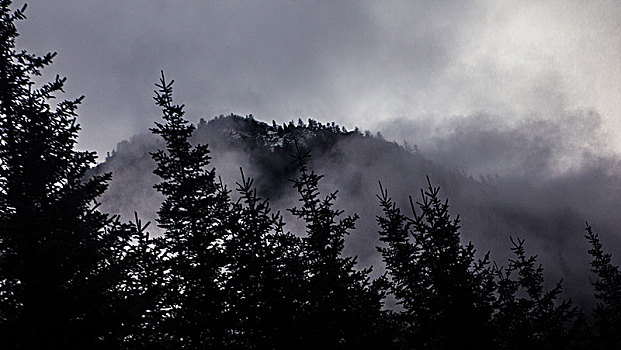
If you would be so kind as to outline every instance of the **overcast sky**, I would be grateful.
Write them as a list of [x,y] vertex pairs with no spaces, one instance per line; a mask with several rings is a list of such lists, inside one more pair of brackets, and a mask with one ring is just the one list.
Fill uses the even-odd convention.
[[36,0],[28,1],[27,20],[18,24],[21,36],[17,46],[39,53],[58,51],[55,63],[47,72],[68,76],[68,96],[87,95],[79,112],[81,125],[80,148],[96,150],[101,154],[113,148],[118,141],[147,130],[159,116],[150,96],[161,69],[176,80],[175,101],[186,104],[190,120],[222,114],[252,114],[259,120],[283,122],[300,117],[374,130],[385,129],[389,136],[402,137],[400,133],[391,133],[389,119],[439,122],[483,113],[507,125],[527,118],[558,120],[581,111],[593,111],[600,115],[614,149],[621,150],[621,6],[618,1],[350,1],[181,1],[159,0]]

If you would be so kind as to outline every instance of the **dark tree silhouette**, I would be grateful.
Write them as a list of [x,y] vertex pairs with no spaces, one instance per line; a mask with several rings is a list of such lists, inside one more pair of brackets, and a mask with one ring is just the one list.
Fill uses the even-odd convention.
[[[301,205],[288,211],[304,223],[305,232],[297,234],[285,231],[283,217],[258,196],[253,180],[242,173],[236,189],[238,201],[231,200],[231,193],[211,168],[209,147],[189,143],[195,128],[184,117],[184,106],[173,104],[172,82],[166,82],[163,71],[154,98],[164,117],[151,131],[163,138],[167,148],[152,154],[161,182],[154,187],[165,196],[157,221],[163,236],[152,238],[136,213],[135,222],[125,223],[98,210],[97,198],[104,192],[112,175],[85,176],[95,160],[95,153],[74,150],[78,134],[77,109],[83,98],[50,103],[64,88],[65,79],[59,77],[38,87],[33,80],[55,58],[53,52],[40,57],[15,49],[16,21],[24,20],[24,8],[12,12],[10,0],[0,0],[0,344],[7,349],[116,349],[358,349],[363,348],[444,349],[463,348],[498,349],[621,348],[621,273],[588,223],[586,228],[597,304],[593,314],[595,332],[591,336],[584,314],[568,300],[560,300],[561,283],[546,291],[543,269],[535,256],[527,256],[522,239],[511,239],[513,256],[505,267],[491,266],[488,254],[477,260],[474,245],[461,243],[459,219],[450,216],[448,201],[441,201],[438,188],[429,183],[419,202],[410,201],[413,216],[404,215],[381,185],[379,199],[383,214],[377,217],[382,255],[388,274],[372,280],[371,269],[358,269],[356,258],[342,256],[346,236],[354,229],[358,215],[346,216],[335,207],[337,191],[322,197],[318,187],[322,176],[309,169],[309,153],[300,152],[296,140],[309,133],[322,136],[311,141],[329,150],[343,134],[361,137],[358,130],[350,133],[333,123],[326,125],[313,121],[267,126],[247,116],[245,137],[253,138],[258,150],[265,127],[283,138],[282,149],[297,148],[294,162],[299,175],[292,181]],[[399,307],[392,311],[382,310],[387,291],[393,295]]]
[[82,99],[64,100],[50,106],[50,101],[63,91],[65,79],[59,77],[37,88],[32,77],[41,75],[41,70],[50,64],[56,54],[50,53],[39,56],[15,50],[15,39],[18,35],[14,22],[25,19],[24,8],[13,12],[9,7],[12,1],[4,0],[0,2],[0,336],[3,348],[115,348],[115,331],[124,312],[121,305],[123,297],[119,292],[119,285],[123,279],[123,249],[136,231],[97,210],[96,198],[105,190],[110,174],[84,179],[85,173],[95,161],[95,153],[74,150],[80,125],[76,122],[76,110]]
[[595,275],[595,279],[592,283],[595,290],[594,294],[597,301],[597,305],[593,313],[594,319],[594,324],[597,332],[595,342],[597,347],[603,349],[621,348],[621,273],[618,266],[613,264],[611,258],[611,254],[605,252],[600,241],[599,235],[593,231],[591,226],[587,222],[586,227],[587,232],[585,236],[591,246],[588,252],[592,256],[591,269]]
[[298,165],[299,177],[292,181],[300,196],[301,207],[295,207],[288,210],[296,217],[300,218],[306,225],[306,234],[303,238],[304,256],[307,272],[306,292],[302,296],[304,301],[302,316],[305,324],[298,330],[304,334],[304,348],[324,348],[341,349],[375,345],[382,336],[382,300],[384,296],[384,278],[373,281],[369,278],[370,269],[356,270],[356,257],[342,257],[345,236],[354,228],[357,215],[340,218],[344,211],[333,209],[336,192],[331,193],[321,200],[318,184],[322,176],[307,168],[307,160],[310,156],[308,152],[304,153],[298,150],[295,159]]
[[225,288],[228,292],[227,300],[230,304],[231,317],[234,321],[235,347],[247,349],[282,349],[295,348],[300,346],[296,325],[302,302],[300,298],[304,280],[304,264],[301,258],[301,238],[284,231],[284,223],[279,212],[272,215],[268,200],[259,199],[252,179],[245,177],[242,170],[242,180],[236,184],[240,199],[232,205],[232,234],[226,245],[227,255],[231,262],[227,267],[229,277],[226,281]]
[[503,268],[495,267],[494,271],[498,284],[496,305],[497,311],[494,316],[494,324],[497,333],[496,346],[500,349],[522,349],[526,348],[547,349],[566,349],[578,344],[580,340],[574,337],[580,330],[580,313],[569,300],[556,301],[563,289],[560,281],[550,290],[544,292],[544,281],[543,266],[537,264],[537,256],[527,256],[524,247],[524,240],[511,238],[512,248],[515,258],[510,260],[507,266]]
[[483,260],[476,260],[473,243],[465,245],[460,244],[459,218],[452,219],[449,213],[448,201],[442,202],[438,196],[439,188],[433,187],[428,178],[428,188],[421,195],[421,202],[416,203],[421,211],[419,215],[410,196],[413,218],[404,215],[389,196],[387,191],[380,186],[379,200],[384,214],[378,217],[380,239],[387,245],[378,248],[382,255],[391,279],[391,290],[403,310],[401,314],[402,331],[397,342],[404,348],[450,349],[455,348],[492,348],[491,324],[493,309],[493,294],[495,286],[487,254]]
[[157,123],[152,132],[161,136],[166,143],[167,149],[151,154],[158,165],[154,173],[163,180],[155,186],[166,198],[158,212],[158,226],[165,230],[163,237],[161,273],[165,287],[162,303],[159,308],[162,319],[160,332],[163,342],[174,348],[198,348],[223,346],[227,338],[227,324],[223,315],[226,307],[222,268],[227,264],[224,247],[224,242],[230,233],[226,224],[230,207],[229,191],[215,179],[215,169],[208,169],[210,158],[207,145],[192,146],[188,141],[195,127],[184,119],[183,106],[172,104],[172,82],[166,82],[163,71],[154,100],[162,110],[165,123]]
[[122,271],[124,278],[118,287],[118,293],[122,298],[119,303],[122,312],[119,316],[119,327],[115,330],[116,342],[121,348],[130,349],[148,349],[155,348],[163,343],[159,331],[161,327],[161,316],[158,309],[164,291],[163,276],[158,273],[162,262],[158,254],[162,249],[161,239],[151,237],[147,229],[150,224],[148,221],[144,226],[135,212],[135,221],[129,224],[129,229],[133,234],[130,244],[124,245]]
[[317,186],[320,177],[307,169],[305,159],[307,155],[297,154],[301,176],[293,183],[302,197],[303,207],[291,209],[291,213],[307,222],[308,235],[301,239],[283,230],[284,225],[280,214],[270,215],[269,203],[259,199],[252,185],[253,181],[243,175],[237,189],[241,199],[232,204],[227,188],[215,179],[215,171],[207,169],[210,160],[208,146],[191,146],[189,139],[195,129],[183,117],[183,107],[172,103],[172,82],[168,83],[162,74],[155,100],[162,109],[165,123],[157,123],[153,132],[162,136],[168,148],[152,154],[158,166],[154,172],[164,180],[155,186],[166,198],[159,211],[158,225],[166,230],[161,241],[161,256],[158,277],[162,284],[161,303],[152,315],[159,312],[158,331],[160,344],[178,348],[223,347],[246,348],[307,348],[311,347],[348,348],[378,341],[384,314],[381,310],[383,294],[381,282],[372,282],[369,277],[370,270],[357,271],[355,258],[341,258],[345,235],[354,227],[355,216],[336,221],[342,212],[332,209],[336,192],[319,201]]

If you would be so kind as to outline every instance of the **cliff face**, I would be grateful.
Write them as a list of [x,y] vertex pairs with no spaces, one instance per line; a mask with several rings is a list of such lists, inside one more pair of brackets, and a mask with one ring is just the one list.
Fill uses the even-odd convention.
[[[278,125],[261,122],[252,118],[232,115],[198,123],[192,142],[209,145],[216,172],[233,191],[240,176],[240,166],[246,175],[255,178],[261,198],[269,198],[273,209],[284,212],[299,202],[289,180],[296,176],[291,160],[296,144],[303,150],[311,151],[310,167],[323,176],[321,187],[324,194],[338,190],[337,206],[352,214],[360,214],[356,232],[348,238],[346,252],[358,256],[362,266],[373,265],[381,272],[381,262],[375,248],[378,243],[375,219],[379,211],[376,195],[379,191],[378,180],[405,211],[409,211],[408,195],[416,201],[428,175],[433,184],[441,186],[441,196],[449,199],[453,213],[461,215],[463,239],[473,241],[480,255],[491,249],[493,259],[503,264],[509,252],[509,236],[525,238],[529,253],[538,254],[552,281],[563,277],[568,294],[579,299],[591,293],[588,277],[589,268],[586,242],[583,237],[585,219],[589,219],[594,226],[607,237],[604,242],[611,251],[618,253],[621,241],[613,229],[621,226],[621,220],[611,203],[621,203],[621,187],[615,177],[594,170],[590,173],[573,174],[539,183],[524,179],[493,177],[474,179],[426,158],[417,149],[385,140],[379,134],[374,136],[368,132],[350,131],[333,124],[323,125],[314,121]],[[135,211],[144,219],[154,221],[162,198],[152,187],[159,180],[152,172],[155,166],[149,153],[165,146],[152,134],[142,134],[118,144],[116,150],[94,169],[93,173],[113,172],[113,180],[102,200],[102,210],[130,219]],[[580,177],[600,177],[601,187],[579,188]],[[287,227],[293,232],[304,232],[304,228],[286,215]]]

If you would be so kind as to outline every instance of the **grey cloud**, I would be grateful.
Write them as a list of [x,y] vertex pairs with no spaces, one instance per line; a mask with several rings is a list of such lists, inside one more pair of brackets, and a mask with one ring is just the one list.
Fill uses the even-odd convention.
[[22,45],[35,51],[56,50],[60,52],[53,69],[69,76],[69,94],[86,94],[87,98],[81,113],[84,130],[81,143],[99,150],[110,149],[118,140],[146,130],[156,115],[151,105],[151,87],[161,68],[178,78],[177,91],[188,103],[189,113],[193,118],[231,112],[261,114],[283,120],[293,117],[297,114],[325,113],[329,110],[320,108],[325,102],[320,98],[331,95],[331,76],[337,70],[335,57],[345,65],[361,56],[368,46],[374,46],[378,39],[372,24],[361,5],[343,2],[250,2],[88,1],[31,1],[28,12],[29,20],[21,24]]
[[454,59],[455,41],[461,27],[478,18],[477,8],[468,2],[454,1],[441,4],[431,1],[393,3],[353,2],[267,1],[263,2],[143,1],[49,1],[29,0],[28,20],[20,25],[21,45],[36,52],[55,50],[60,53],[52,70],[69,76],[68,91],[70,95],[85,94],[87,98],[80,114],[84,129],[80,141],[81,146],[102,152],[110,149],[118,140],[145,131],[156,115],[151,103],[151,87],[161,69],[165,69],[177,79],[177,92],[188,104],[188,115],[195,120],[199,117],[230,113],[253,114],[264,119],[281,121],[310,116],[324,121],[332,120],[366,127],[375,118],[384,118],[388,104],[402,106],[432,85]]
[[581,171],[585,167],[606,165],[613,168],[618,162],[606,141],[609,137],[600,115],[593,111],[579,111],[566,112],[559,117],[545,118],[533,116],[507,123],[500,116],[485,114],[457,117],[445,121],[437,122],[431,117],[414,121],[399,119],[386,121],[379,126],[386,136],[399,140],[403,140],[416,145],[431,159],[448,167],[462,170],[465,174],[474,176],[499,175],[505,177],[528,178],[536,180],[557,176],[561,174]]
[[187,104],[190,118],[232,113],[257,115],[261,119],[281,121],[305,117],[374,129],[383,121],[397,117],[415,121],[431,113],[442,119],[454,115],[469,115],[480,112],[500,116],[503,123],[535,114],[544,119],[578,108],[592,108],[601,113],[607,126],[620,129],[616,116],[621,110],[617,94],[621,72],[615,59],[621,52],[621,46],[611,33],[618,33],[618,18],[621,8],[617,3],[573,1],[565,4],[522,1],[518,7],[490,1],[337,1],[238,1],[216,2],[194,1],[83,1],[29,0],[28,20],[20,25],[22,46],[40,52],[55,50],[60,51],[53,70],[69,76],[68,92],[72,95],[85,94],[87,98],[80,114],[84,129],[79,144],[84,148],[94,148],[101,153],[111,149],[118,140],[145,131],[157,114],[151,103],[151,87],[162,68],[178,79],[177,92]]
[[452,118],[450,123],[437,122],[430,118],[416,122],[396,120],[383,124],[383,134],[417,145],[421,153],[449,169],[456,169],[485,185],[482,191],[472,191],[472,186],[456,185],[460,190],[447,192],[458,212],[462,214],[464,235],[475,242],[480,250],[492,250],[497,258],[503,258],[503,252],[508,252],[508,241],[491,238],[512,236],[525,237],[532,252],[540,255],[542,261],[555,278],[564,278],[572,296],[582,301],[588,299],[582,286],[588,286],[588,263],[583,236],[586,219],[606,237],[608,248],[617,256],[621,253],[618,249],[621,238],[618,231],[621,208],[621,191],[619,173],[621,158],[611,150],[606,141],[609,135],[601,116],[592,111],[572,111],[554,118],[543,119],[535,116],[510,123],[503,122],[498,116],[482,114]]

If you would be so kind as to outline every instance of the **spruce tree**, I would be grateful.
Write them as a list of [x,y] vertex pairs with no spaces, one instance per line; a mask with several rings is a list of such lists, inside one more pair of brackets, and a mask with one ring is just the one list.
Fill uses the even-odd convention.
[[131,243],[125,245],[123,252],[122,274],[124,278],[118,287],[118,295],[122,298],[119,302],[119,327],[116,331],[117,342],[122,349],[147,349],[156,348],[164,343],[159,332],[161,328],[161,316],[158,310],[164,290],[163,276],[158,272],[161,265],[160,254],[163,243],[160,237],[152,237],[147,230],[150,221],[143,225],[135,212],[135,221],[127,225],[132,233]]
[[301,206],[288,209],[292,214],[302,220],[306,226],[306,234],[303,238],[304,256],[306,267],[306,291],[302,296],[304,302],[302,311],[303,323],[299,331],[303,332],[304,342],[301,346],[305,348],[318,348],[345,349],[376,345],[381,342],[382,320],[383,279],[372,281],[369,276],[370,269],[356,270],[356,257],[342,257],[345,237],[355,226],[357,215],[339,218],[344,212],[333,208],[337,193],[333,192],[321,199],[318,187],[321,176],[308,168],[307,160],[310,156],[308,152],[304,153],[298,149],[295,158],[300,176],[292,181],[300,196]]
[[158,226],[166,231],[163,236],[161,274],[165,287],[159,311],[162,319],[160,332],[164,343],[175,348],[222,347],[226,344],[228,323],[225,317],[226,302],[223,287],[223,269],[227,264],[224,241],[232,234],[227,226],[230,206],[229,191],[215,179],[215,170],[209,167],[211,156],[207,145],[191,146],[189,139],[195,129],[184,117],[183,105],[174,105],[172,97],[172,81],[167,83],[163,71],[154,99],[162,111],[164,123],[157,122],[152,132],[162,137],[166,143],[166,150],[160,150],[152,154],[158,166],[153,172],[163,180],[154,187],[164,195],[165,199],[158,212]]
[[404,348],[442,349],[463,348],[492,348],[491,320],[493,309],[493,294],[495,286],[487,254],[483,260],[476,260],[473,244],[462,245],[460,241],[459,218],[451,219],[448,202],[439,199],[439,187],[433,187],[428,179],[427,191],[421,191],[421,202],[417,202],[419,215],[410,196],[413,218],[403,215],[381,184],[379,199],[384,214],[378,217],[380,239],[386,245],[378,248],[381,253],[391,280],[391,290],[403,310],[400,317],[402,331],[397,341]]
[[557,300],[562,290],[560,281],[550,290],[544,292],[544,276],[542,264],[537,264],[537,256],[527,256],[524,247],[524,240],[511,238],[512,251],[516,258],[510,259],[506,267],[495,267],[494,272],[497,278],[497,298],[495,307],[494,324],[496,332],[496,345],[498,349],[522,349],[526,348],[551,349],[570,348],[581,340],[573,338],[579,330],[579,310],[574,308],[570,300]]
[[95,153],[75,150],[79,128],[76,110],[83,98],[50,103],[63,89],[66,78],[57,77],[50,82],[37,87],[32,78],[41,75],[41,70],[50,64],[56,54],[50,53],[39,56],[15,49],[15,39],[19,36],[14,23],[24,19],[24,8],[14,11],[10,9],[11,1],[1,0],[0,5],[0,336],[3,348],[85,348],[114,347],[119,314],[123,312],[118,304],[123,298],[118,289],[123,277],[123,250],[133,233],[131,228],[97,210],[96,198],[105,190],[110,174],[85,179],[85,174],[95,160]]
[[592,281],[595,291],[594,295],[597,301],[597,305],[593,312],[595,329],[597,330],[595,341],[597,348],[606,349],[621,348],[621,273],[618,266],[612,263],[612,255],[604,251],[598,234],[593,231],[591,226],[587,222],[586,229],[587,232],[585,236],[591,246],[588,252],[592,256],[591,269],[596,278]]
[[230,260],[225,287],[228,293],[227,298],[230,305],[231,318],[234,322],[235,346],[246,349],[286,349],[300,347],[296,322],[300,312],[301,302],[300,298],[304,279],[304,264],[300,257],[302,253],[300,238],[284,230],[284,222],[279,212],[272,214],[269,202],[258,197],[256,188],[253,187],[253,179],[244,177],[243,170],[241,182],[236,182],[239,199],[232,206],[231,224],[233,233],[226,243],[227,256]]

